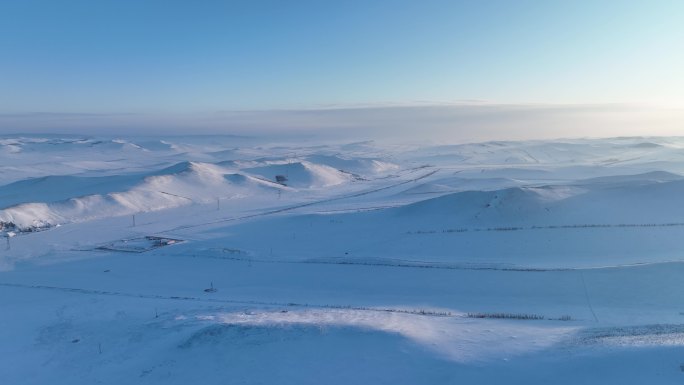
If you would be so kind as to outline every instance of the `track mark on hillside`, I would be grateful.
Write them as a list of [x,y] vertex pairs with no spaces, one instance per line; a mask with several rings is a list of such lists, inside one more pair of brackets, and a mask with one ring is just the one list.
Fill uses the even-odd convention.
[[[160,253],[154,255],[169,257],[215,259],[220,260],[253,263],[331,265],[348,266],[360,266],[421,269],[465,270],[542,273],[548,272],[585,271],[607,269],[635,268],[645,266],[664,264],[684,263],[682,260],[670,260],[654,262],[642,262],[626,264],[598,266],[576,267],[539,267],[512,265],[497,263],[455,263],[428,261],[382,258],[364,259],[349,259],[333,257],[327,258],[301,259],[297,260],[289,259],[255,258],[247,256],[240,256],[235,254],[247,254],[238,250],[221,254],[164,254]],[[226,248],[224,250],[234,250]]]
[[595,321],[595,322],[599,323],[598,317],[597,317],[592,305],[584,276],[583,272],[581,271],[580,270],[580,275],[585,295],[589,309],[591,312]]
[[199,227],[222,223],[273,215],[321,204],[327,203],[364,196],[418,181],[430,177],[441,170],[437,169],[417,177],[387,186],[382,187],[346,195],[294,205],[282,208],[270,210],[264,212],[236,217],[225,218],[198,224],[179,226],[159,233],[175,231]]
[[191,198],[183,196],[176,194],[170,193],[163,191],[157,191],[160,193],[171,196],[180,198],[185,199],[191,202],[194,202]]
[[585,229],[611,229],[634,228],[659,228],[684,227],[684,222],[672,222],[670,223],[634,223],[612,224],[577,224],[555,225],[546,225],[495,227],[491,227],[487,228],[481,227],[470,228],[466,227],[460,228],[453,228],[438,230],[422,230],[408,231],[404,234],[411,235],[449,234],[465,233],[468,232],[504,232],[527,231],[550,230]]
[[523,272],[546,272],[578,270],[574,268],[538,268],[521,266],[498,264],[486,264],[464,263],[459,264],[427,261],[392,259],[384,259],[380,258],[364,260],[360,259],[326,258],[322,258],[294,260],[255,258],[238,256],[233,252],[230,254],[215,255],[207,254],[195,254],[191,255],[171,254],[155,254],[160,256],[188,258],[201,258],[254,263],[299,264],[326,265],[363,266],[403,268],[435,269],[452,270],[479,270],[500,271]]
[[435,317],[454,317],[462,315],[455,315],[449,312],[420,309],[381,308],[345,305],[318,304],[287,302],[276,302],[249,300],[242,300],[223,298],[204,298],[188,296],[174,296],[138,293],[130,293],[115,291],[64,287],[44,285],[34,285],[11,283],[0,283],[0,287],[7,287],[29,289],[57,291],[88,295],[111,296],[133,298],[200,302],[258,306],[281,307],[316,308],[321,309],[343,309],[374,312],[399,313]]

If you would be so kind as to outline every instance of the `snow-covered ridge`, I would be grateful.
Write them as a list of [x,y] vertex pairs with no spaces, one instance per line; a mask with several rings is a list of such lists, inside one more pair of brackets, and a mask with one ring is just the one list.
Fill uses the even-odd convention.
[[[347,185],[359,185],[378,178],[392,177],[403,168],[408,170],[426,160],[436,161],[435,167],[459,168],[452,177],[443,172],[440,177],[409,186],[403,192],[405,199],[416,201],[440,195],[460,192],[464,194],[434,202],[426,201],[422,206],[437,205],[436,211],[444,211],[457,204],[457,219],[468,213],[480,223],[517,223],[523,211],[527,222],[534,218],[545,223],[549,211],[559,209],[554,201],[592,191],[589,197],[600,196],[597,187],[636,191],[641,186],[680,180],[681,143],[674,139],[617,138],[603,141],[529,142],[494,142],[413,149],[391,155],[392,161],[378,157],[383,151],[368,143],[353,148],[352,156],[347,146],[331,147],[321,146],[295,151],[284,147],[273,150],[232,146],[221,150],[220,140],[215,143],[201,139],[200,144],[153,139],[136,140],[58,137],[54,138],[2,138],[2,146],[18,146],[18,152],[13,150],[9,163],[0,174],[22,173],[26,168],[38,173],[36,177],[23,179],[0,186],[0,221],[14,223],[20,227],[33,227],[168,209],[191,204],[204,204],[220,199],[235,199],[262,195],[280,198],[278,191],[294,191],[311,190],[336,191]],[[41,175],[41,169],[47,170],[60,162],[79,171],[64,175]],[[51,154],[61,154],[39,167],[23,165],[20,158],[30,162]],[[123,154],[151,165],[144,169],[132,167],[132,161],[112,158]],[[616,222],[625,216],[611,209]],[[617,195],[610,198],[622,201],[623,194],[610,190]],[[667,193],[661,201],[675,204]],[[577,206],[602,208],[578,202]],[[660,169],[653,169],[658,158]],[[104,157],[102,162],[94,161],[98,156]],[[606,200],[605,207],[614,207]]]
[[[0,213],[0,221],[16,224],[19,228],[42,227],[71,222],[84,221],[107,217],[161,210],[191,204],[213,203],[216,199],[234,199],[269,194],[275,197],[278,191],[292,191],[304,189],[323,189],[354,182],[361,179],[359,176],[322,164],[284,159],[264,161],[225,161],[214,163],[191,161],[183,161],[153,172],[103,176],[48,176],[23,180],[0,187],[0,204],[4,206]],[[393,167],[369,160],[371,165],[380,167],[365,171],[382,174]]]
[[415,222],[422,217],[430,217],[425,221],[442,221],[467,225],[510,225],[529,224],[527,225],[610,223],[667,223],[678,222],[684,219],[684,209],[679,203],[684,193],[684,181],[682,177],[672,174],[648,174],[601,178],[590,181],[580,181],[576,184],[547,186],[523,187],[512,187],[498,190],[480,191],[467,191],[448,194],[437,198],[432,198],[395,210],[400,213],[411,216]]
[[275,180],[279,178],[287,185],[298,188],[323,188],[351,182],[358,178],[352,174],[324,165],[317,164],[306,161],[298,161],[300,162],[274,163],[262,166],[243,170],[251,174],[258,175],[270,180]]
[[[36,197],[35,202],[18,203],[0,210],[0,221],[13,223],[21,228],[38,227],[153,211],[161,210],[191,204],[212,202],[218,199],[232,199],[269,193],[275,195],[278,190],[285,190],[289,188],[272,181],[264,180],[213,164],[197,162],[182,162],[161,170],[145,174],[119,175],[104,177],[85,177],[71,176],[47,177],[17,182],[0,187],[0,193],[3,201],[11,204],[13,200],[29,200]],[[77,195],[90,192],[91,194]]]

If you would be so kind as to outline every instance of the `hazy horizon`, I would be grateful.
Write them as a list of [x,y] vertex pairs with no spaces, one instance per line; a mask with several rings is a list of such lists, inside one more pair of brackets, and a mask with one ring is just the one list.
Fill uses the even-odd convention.
[[0,3],[0,56],[0,133],[23,132],[102,133],[211,133],[332,136],[345,135],[405,137],[411,139],[428,135],[434,140],[463,141],[498,139],[537,139],[572,136],[671,135],[681,131],[684,120],[684,50],[684,3],[673,1],[585,1],[459,2],[434,0],[420,3],[405,1],[346,2],[206,1],[198,4],[179,1],[66,1],[25,0]]
[[470,103],[437,104],[344,106],[291,110],[220,111],[203,113],[143,114],[28,113],[0,114],[0,134],[50,134],[168,136],[191,135],[235,135],[283,139],[287,137],[329,140],[369,140],[388,139],[393,142],[413,141],[458,143],[494,140],[514,140],[611,137],[618,136],[675,136],[683,134],[681,123],[684,119],[684,109],[620,104],[568,105]]

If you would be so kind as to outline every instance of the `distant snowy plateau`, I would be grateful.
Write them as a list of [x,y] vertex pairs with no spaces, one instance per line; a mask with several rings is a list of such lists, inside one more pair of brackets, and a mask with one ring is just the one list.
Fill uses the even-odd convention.
[[684,138],[628,138],[480,143],[451,145],[390,145],[376,142],[296,144],[241,137],[98,138],[71,136],[1,136],[0,141],[0,384],[638,384],[684,384]]

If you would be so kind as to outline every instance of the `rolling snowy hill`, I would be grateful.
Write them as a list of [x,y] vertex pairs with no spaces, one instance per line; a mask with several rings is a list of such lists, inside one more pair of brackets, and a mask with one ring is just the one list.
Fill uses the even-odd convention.
[[104,138],[51,136],[7,137],[0,139],[0,346],[0,376],[5,384],[86,383],[122,384],[316,383],[559,383],[681,383],[684,360],[683,240],[684,232],[684,138],[614,138],[595,140],[496,142],[433,146],[387,145],[372,142],[302,146],[258,143],[255,139],[234,137]]

